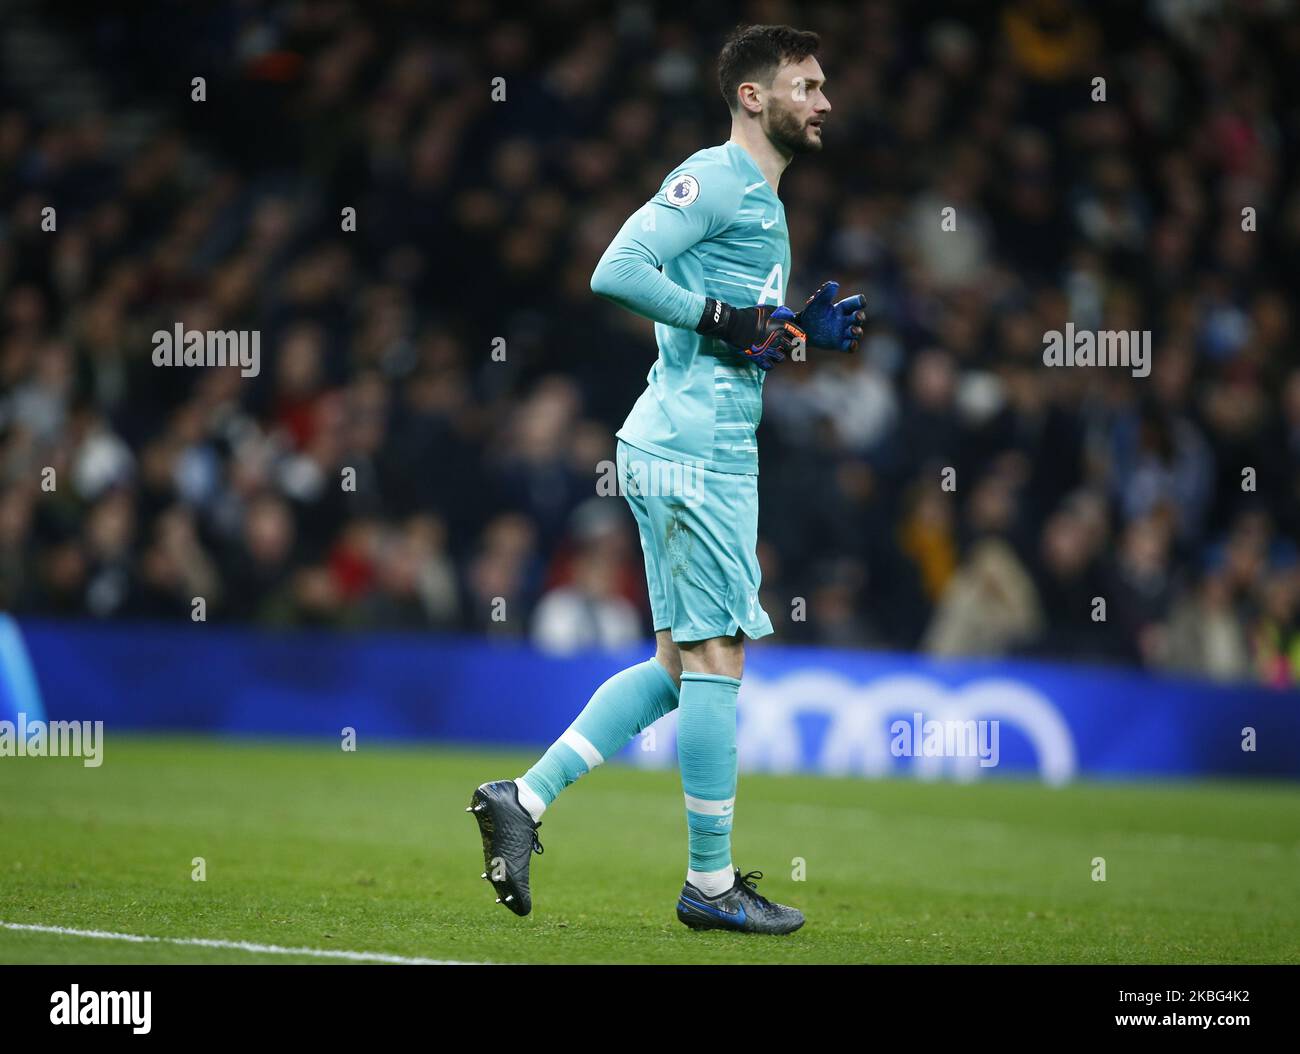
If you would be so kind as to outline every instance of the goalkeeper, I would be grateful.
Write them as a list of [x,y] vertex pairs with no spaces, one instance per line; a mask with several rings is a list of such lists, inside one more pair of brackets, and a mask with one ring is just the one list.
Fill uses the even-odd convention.
[[730,141],[698,152],[670,173],[649,203],[628,219],[600,260],[590,281],[593,292],[654,321],[659,352],[645,390],[617,434],[616,469],[639,527],[656,639],[655,657],[610,677],[542,758],[519,779],[485,783],[475,791],[470,807],[480,824],[488,879],[502,902],[522,916],[532,908],[528,872],[541,815],[562,789],[624,747],[634,735],[670,711],[678,709],[678,750],[688,833],[688,869],[677,903],[677,918],[690,927],[781,934],[803,925],[802,913],[757,894],[758,871],[743,875],[732,862],[731,837],[737,780],[736,708],[744,661],[744,640],[772,633],[772,623],[759,602],[760,570],[756,554],[758,453],[755,439],[766,372],[802,344],[853,352],[862,334],[863,297],[837,298],[837,283],[824,283],[797,314],[783,304],[791,254],[784,208],[775,188],[793,156],[821,149],[821,127],[830,110],[816,53],[818,37],[783,26],[752,26],[733,33],[719,58],[719,82],[733,115]]

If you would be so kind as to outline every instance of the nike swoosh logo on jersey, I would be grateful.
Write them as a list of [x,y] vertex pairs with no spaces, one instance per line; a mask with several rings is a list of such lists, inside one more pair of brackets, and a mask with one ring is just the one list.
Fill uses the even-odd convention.
[[744,187],[744,193],[747,194],[760,187],[766,184],[766,180],[762,180]]
[[775,218],[769,221],[767,220],[761,220],[761,225],[764,230],[769,229],[779,221]]

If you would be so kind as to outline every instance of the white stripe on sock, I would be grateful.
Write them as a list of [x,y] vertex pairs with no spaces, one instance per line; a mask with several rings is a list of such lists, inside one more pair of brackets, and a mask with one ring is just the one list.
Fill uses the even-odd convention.
[[560,736],[560,741],[578,753],[586,765],[588,771],[603,763],[604,759],[592,743],[571,727]]
[[701,815],[722,816],[728,816],[733,814],[735,797],[717,801],[695,798],[688,794],[685,797],[686,808],[690,811]]
[[704,872],[688,869],[687,876],[687,881],[706,895],[712,897],[718,896],[728,891],[733,887],[735,880],[734,868],[730,864],[725,867],[714,871]]
[[547,806],[545,802],[527,782],[525,778],[521,776],[515,782],[520,803],[530,815],[535,823],[539,821]]

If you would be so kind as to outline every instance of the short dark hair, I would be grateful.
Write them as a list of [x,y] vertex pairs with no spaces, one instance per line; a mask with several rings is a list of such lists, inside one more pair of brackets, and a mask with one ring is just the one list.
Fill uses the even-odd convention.
[[797,62],[817,52],[820,42],[819,34],[795,29],[786,25],[750,25],[736,27],[725,43],[718,59],[718,75],[720,91],[733,113],[739,108],[737,89],[745,81],[770,82],[784,62]]

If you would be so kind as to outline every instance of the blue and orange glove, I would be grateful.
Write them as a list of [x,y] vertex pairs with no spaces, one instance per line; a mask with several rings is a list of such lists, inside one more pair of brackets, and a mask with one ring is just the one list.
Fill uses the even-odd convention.
[[761,369],[768,370],[807,339],[805,332],[797,323],[795,314],[787,307],[758,306],[746,308],[738,308],[712,298],[706,298],[705,310],[695,332],[717,338],[734,348]]
[[795,318],[795,324],[805,331],[808,344],[815,347],[833,349],[848,353],[856,352],[863,333],[862,325],[865,320],[865,298],[861,293],[835,302],[839,286],[836,281],[827,281],[808,300]]

